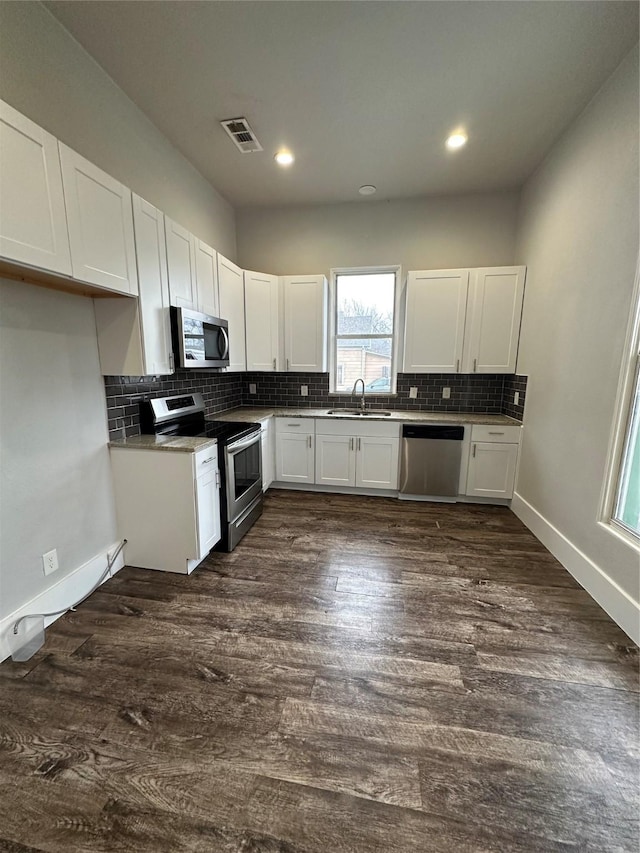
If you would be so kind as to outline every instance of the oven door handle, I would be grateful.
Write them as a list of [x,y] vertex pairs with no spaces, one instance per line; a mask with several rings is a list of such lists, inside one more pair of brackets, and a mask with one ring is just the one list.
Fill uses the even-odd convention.
[[224,351],[221,356],[221,360],[227,359],[229,354],[229,337],[226,329],[221,325],[219,331],[223,335],[224,341],[224,347],[225,345]]
[[228,453],[234,454],[251,446],[261,440],[261,435],[260,431],[258,431],[249,437],[230,444],[226,448]]

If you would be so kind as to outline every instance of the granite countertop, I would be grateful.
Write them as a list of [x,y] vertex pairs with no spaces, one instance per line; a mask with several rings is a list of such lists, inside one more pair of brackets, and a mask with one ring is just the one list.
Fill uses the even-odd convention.
[[413,422],[443,424],[472,424],[522,426],[520,421],[503,414],[495,414],[434,412],[395,410],[388,416],[374,414],[364,417],[356,415],[328,415],[329,409],[294,408],[240,407],[214,415],[210,419],[220,420],[253,422],[263,420],[272,416],[281,417],[295,417],[341,419],[350,419],[358,421],[377,420],[391,422]]
[[216,446],[218,440],[199,436],[168,436],[144,434],[117,440],[109,441],[109,447],[139,450],[146,450],[180,452],[194,453],[204,448]]

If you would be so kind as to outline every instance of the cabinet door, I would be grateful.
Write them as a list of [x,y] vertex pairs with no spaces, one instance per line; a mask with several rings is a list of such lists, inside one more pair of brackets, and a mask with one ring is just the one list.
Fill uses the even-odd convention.
[[215,250],[202,241],[195,239],[196,273],[196,282],[198,310],[203,313],[215,317],[219,317],[218,283],[217,278],[217,254]]
[[354,486],[356,482],[356,458],[355,449],[356,439],[352,436],[325,435],[321,434],[316,436],[315,475],[315,484],[322,484],[340,486]]
[[170,300],[170,304],[176,307],[182,307],[198,311],[197,304],[196,277],[195,266],[195,238],[184,228],[165,216],[165,229]]
[[456,373],[461,371],[469,274],[469,270],[443,270],[439,271],[409,272],[407,282],[406,323],[405,334],[404,371],[415,373]]
[[280,433],[276,434],[276,480],[284,482],[314,483],[314,436],[309,434]]
[[362,488],[387,489],[397,490],[398,483],[399,439],[384,437],[357,437],[357,446],[356,486]]
[[327,326],[327,283],[324,276],[288,276],[283,278],[284,314],[284,347],[285,367],[286,371],[311,372],[325,372],[327,364],[326,340]]
[[139,284],[139,299],[95,299],[94,304],[101,369],[104,375],[166,375],[173,373],[173,357],[170,332],[169,297],[164,226],[164,217],[161,211],[133,193],[133,212]]
[[466,494],[470,496],[502,498],[511,498],[513,494],[518,448],[518,444],[503,444],[496,442],[476,442],[472,443],[468,469]]
[[72,274],[68,232],[57,139],[4,102],[0,101],[0,246],[0,255],[11,260],[68,275]]
[[220,503],[219,492],[219,475],[216,468],[196,479],[196,512],[198,535],[199,559],[204,558],[215,544],[221,539]]
[[138,290],[131,194],[129,189],[66,146],[59,142],[59,147],[70,244],[73,277],[119,292],[135,295]]
[[245,310],[246,318],[246,370],[272,372],[277,369],[278,341],[278,277],[245,270],[244,277]]
[[227,320],[229,325],[229,365],[228,370],[232,372],[241,372],[246,370],[245,335],[245,316],[243,271],[236,265],[218,253],[218,276],[220,317]]
[[524,291],[525,267],[479,268],[471,273],[465,337],[464,372],[492,373],[515,373]]

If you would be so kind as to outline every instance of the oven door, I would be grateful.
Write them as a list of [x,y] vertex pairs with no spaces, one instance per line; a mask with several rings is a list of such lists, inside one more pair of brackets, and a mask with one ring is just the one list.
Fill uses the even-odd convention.
[[262,491],[261,430],[255,432],[229,444],[225,449],[226,484],[228,521],[233,523]]

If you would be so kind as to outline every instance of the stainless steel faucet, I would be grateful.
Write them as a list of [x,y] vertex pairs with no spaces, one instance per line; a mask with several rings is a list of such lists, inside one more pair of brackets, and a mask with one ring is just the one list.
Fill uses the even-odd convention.
[[355,382],[351,393],[354,395],[357,393],[356,390],[358,383],[361,382],[362,386],[361,409],[364,411],[366,407],[365,398],[365,386],[364,379],[358,378]]

